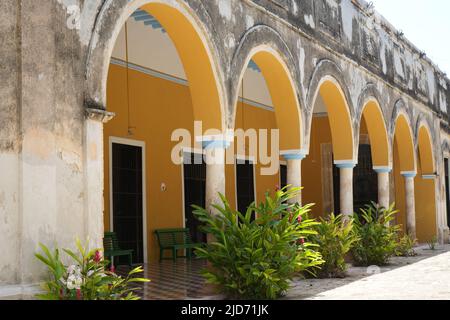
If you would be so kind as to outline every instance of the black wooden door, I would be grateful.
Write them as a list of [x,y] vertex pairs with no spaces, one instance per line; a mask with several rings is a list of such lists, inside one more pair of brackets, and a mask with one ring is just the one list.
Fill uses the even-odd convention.
[[247,209],[255,200],[254,172],[253,162],[246,160],[238,160],[236,164],[236,173],[237,199],[237,203],[238,211],[245,215]]
[[189,228],[192,239],[196,242],[206,242],[206,234],[202,233],[200,229],[200,223],[193,213],[192,205],[197,205],[203,208],[205,207],[206,177],[206,167],[201,154],[186,153],[184,159],[184,190],[185,222],[186,228]]
[[[358,165],[354,168],[353,181],[353,190],[354,212],[359,213],[361,208],[372,202],[378,202],[378,179],[377,174],[373,169],[371,150],[370,145],[360,145],[359,148]],[[335,165],[333,168],[333,179],[334,203],[335,213],[340,213],[340,177],[339,170]]]
[[287,165],[280,165],[280,189],[281,189],[287,186]]
[[447,213],[447,223],[450,228],[450,192],[449,187],[450,189],[449,180],[449,159],[446,158],[444,161],[445,171],[445,177],[446,195]]
[[373,202],[378,203],[378,180],[377,173],[373,170],[373,166],[371,154],[371,149],[370,145],[359,145],[359,152],[358,163],[354,170],[353,195],[354,193],[354,211],[359,213],[361,208],[364,208],[364,206]]
[[144,261],[143,242],[143,206],[142,165],[142,147],[113,143],[112,146],[112,182],[113,204],[113,229],[117,234],[121,249],[133,249],[133,263],[141,263]]

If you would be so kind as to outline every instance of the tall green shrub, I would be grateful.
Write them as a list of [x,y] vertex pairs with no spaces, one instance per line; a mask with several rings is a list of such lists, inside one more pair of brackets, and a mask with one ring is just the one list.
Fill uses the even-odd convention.
[[397,212],[394,208],[394,204],[387,208],[379,207],[377,204],[373,203],[361,210],[361,215],[354,214],[354,227],[359,239],[351,251],[356,265],[362,266],[379,265],[385,265],[389,262],[389,258],[394,255],[397,248],[397,242],[399,227],[391,223],[395,218]]
[[[231,209],[227,200],[221,194],[222,206],[214,206],[217,211],[218,215],[212,215],[205,209],[195,206],[195,215],[204,225],[203,230],[214,237],[215,241],[207,244],[206,248],[199,248],[196,253],[199,257],[208,259],[212,268],[202,271],[209,283],[217,285],[219,289],[230,297],[244,299],[274,299],[282,295],[289,287],[289,280],[298,272],[322,263],[320,254],[314,250],[314,246],[304,240],[305,237],[316,233],[312,228],[317,224],[313,220],[301,218],[310,210],[310,205],[302,207],[288,204],[288,200],[294,198],[300,189],[293,189],[288,190],[284,189],[276,192],[273,198],[266,194],[265,201],[258,206],[252,204],[244,214]],[[252,213],[256,216],[256,220],[252,220]]]
[[311,242],[318,245],[318,251],[321,253],[324,263],[316,273],[318,278],[327,278],[344,277],[347,269],[345,258],[353,246],[359,239],[353,228],[353,219],[344,219],[342,215],[331,214],[328,218],[325,219],[321,218],[319,224],[314,227],[317,232],[318,233],[309,237]]

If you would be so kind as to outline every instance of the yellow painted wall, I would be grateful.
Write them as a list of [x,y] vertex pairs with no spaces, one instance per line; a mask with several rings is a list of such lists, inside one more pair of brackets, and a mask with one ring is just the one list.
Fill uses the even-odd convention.
[[[158,228],[183,227],[182,215],[183,209],[182,199],[183,193],[181,181],[181,166],[174,165],[171,160],[171,149],[178,143],[170,141],[172,131],[177,128],[186,128],[193,131],[193,114],[190,95],[188,87],[152,77],[136,71],[130,70],[130,118],[131,126],[135,127],[133,136],[127,136],[127,129],[126,74],[126,69],[111,64],[109,73],[107,102],[109,111],[116,113],[116,117],[104,127],[105,173],[109,172],[109,136],[145,141],[146,145],[146,174],[147,230],[149,261],[157,259],[157,245],[153,231]],[[109,175],[105,174],[105,229],[109,230]],[[166,183],[168,191],[162,192],[160,187],[162,182]]]
[[310,149],[310,153],[302,162],[302,169],[303,199],[302,198],[304,204],[313,203],[316,205],[312,208],[312,214],[314,217],[327,216],[329,213],[324,212],[322,190],[322,167],[321,144],[331,143],[331,132],[328,117],[314,117],[312,123]]
[[415,200],[416,210],[416,229],[417,237],[420,243],[425,243],[431,240],[437,234],[436,215],[435,190],[435,180],[426,180],[421,177],[423,173],[419,161],[418,166],[418,174],[415,179],[415,194],[416,202]]
[[[259,108],[239,102],[237,107],[236,118],[236,129],[240,129],[247,130],[252,128],[257,130],[260,129],[277,129],[277,124],[275,114],[275,112]],[[260,202],[264,200],[265,193],[268,191],[273,192],[280,181],[279,171],[274,175],[269,176],[261,174],[261,169],[267,166],[263,166],[259,158],[259,149],[257,149],[257,154],[251,154],[247,145],[246,147],[245,156],[250,156],[257,160],[257,163],[255,167],[256,193],[256,201]],[[227,188],[235,188],[234,174],[234,168],[229,168],[228,170],[233,173],[229,180],[231,182]],[[270,152],[271,148],[270,141],[269,139],[268,151]],[[270,131],[267,132],[270,136]]]
[[397,217],[396,222],[402,226],[403,233],[407,232],[406,231],[406,213],[405,190],[405,182],[404,178],[401,174],[400,162],[399,155],[399,150],[396,142],[394,142],[393,151],[393,159],[394,161],[393,172],[395,188],[395,197],[394,197],[396,205],[396,209],[399,210]]
[[[159,257],[159,252],[153,230],[160,228],[183,227],[182,180],[182,167],[171,163],[171,149],[179,142],[170,142],[172,131],[178,128],[185,128],[193,132],[194,117],[189,87],[151,76],[129,69],[130,105],[130,122],[133,129],[133,136],[128,136],[128,117],[126,91],[126,68],[111,64],[109,73],[107,98],[108,110],[116,113],[116,117],[104,126],[104,148],[105,160],[104,164],[105,180],[104,198],[105,202],[105,211],[104,216],[105,230],[110,230],[109,136],[144,141],[146,145],[146,178],[147,228],[149,261],[156,261]],[[244,109],[239,104],[237,119],[237,126],[246,128],[276,128],[275,112],[269,111],[244,104]],[[262,201],[266,190],[274,190],[279,181],[279,174],[272,176],[259,176],[260,165],[256,166],[256,192],[258,201]],[[235,189],[235,170],[234,165],[226,165],[226,194],[232,206],[236,204]],[[162,182],[166,183],[168,189],[163,193],[160,187]]]

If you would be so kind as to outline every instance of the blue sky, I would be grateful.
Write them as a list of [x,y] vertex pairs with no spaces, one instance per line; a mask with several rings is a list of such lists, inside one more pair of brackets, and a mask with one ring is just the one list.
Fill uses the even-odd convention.
[[403,31],[406,37],[417,47],[421,50],[426,52],[427,56],[445,72],[450,76],[450,0],[365,0],[368,2],[373,2],[376,10],[382,14],[396,29]]

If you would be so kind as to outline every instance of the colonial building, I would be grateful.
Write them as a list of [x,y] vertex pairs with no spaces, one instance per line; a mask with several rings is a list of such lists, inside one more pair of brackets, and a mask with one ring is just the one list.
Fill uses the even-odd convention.
[[450,139],[449,125],[450,79],[364,0],[118,0],[8,0],[0,2],[0,166],[2,174],[0,181],[0,296],[30,294],[42,277],[43,271],[34,256],[40,242],[48,245],[71,246],[76,237],[90,239],[92,245],[101,246],[104,230],[115,230],[124,245],[135,249],[134,262],[153,262],[159,258],[154,229],[189,226],[194,239],[205,240],[192,213],[191,203],[209,207],[219,199],[218,192],[225,194],[235,209],[244,210],[253,201],[262,201],[266,192],[273,192],[277,186],[289,185],[305,187],[297,202],[315,203],[312,213],[316,218],[334,212],[349,215],[373,200],[384,207],[395,202],[399,212],[396,223],[422,243],[437,237],[440,242],[448,242],[449,178]]

